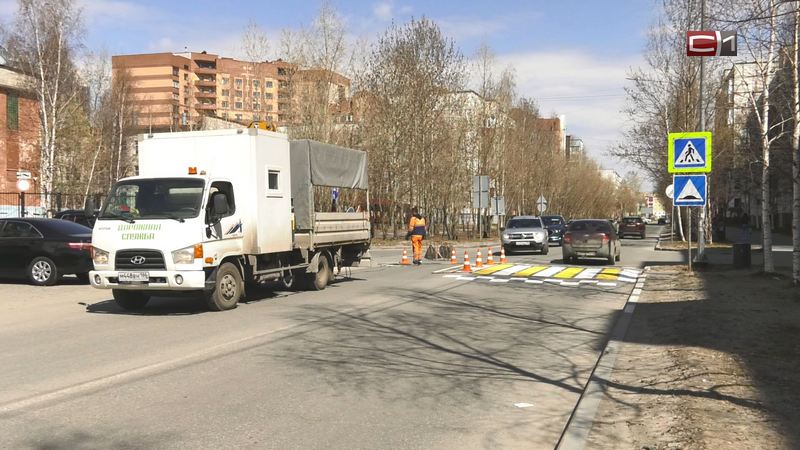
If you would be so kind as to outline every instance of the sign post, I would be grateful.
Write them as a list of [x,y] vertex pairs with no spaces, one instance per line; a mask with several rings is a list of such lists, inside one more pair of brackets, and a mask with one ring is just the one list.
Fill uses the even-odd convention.
[[540,214],[544,213],[547,209],[548,204],[547,200],[542,196],[544,195],[540,195],[537,201],[536,205],[537,209]]
[[472,203],[472,207],[478,209],[478,223],[479,239],[482,239],[483,235],[482,230],[482,222],[483,218],[482,213],[482,208],[490,206],[489,197],[489,177],[484,175],[477,176],[473,176]]
[[[697,175],[675,175],[673,179],[673,184],[674,188],[673,195],[673,203],[675,207],[685,206],[690,207],[704,207],[707,203],[707,177],[704,173]],[[688,258],[689,270],[692,271],[691,242],[691,213],[688,217],[689,230],[688,237]]]

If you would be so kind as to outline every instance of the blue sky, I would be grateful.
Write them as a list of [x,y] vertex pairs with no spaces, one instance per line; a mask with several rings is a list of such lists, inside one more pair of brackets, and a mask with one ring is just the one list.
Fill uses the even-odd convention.
[[[657,0],[560,0],[538,1],[494,0],[490,1],[418,0],[332,0],[332,4],[344,17],[352,37],[374,40],[392,20],[402,23],[413,17],[425,16],[436,21],[447,35],[453,38],[466,56],[471,56],[482,41],[486,42],[498,56],[498,71],[509,64],[515,67],[520,94],[538,99],[543,115],[566,114],[568,131],[584,139],[593,158],[622,173],[631,168],[622,162],[609,160],[605,155],[607,148],[619,140],[624,121],[620,111],[624,104],[623,88],[627,69],[640,63],[647,28],[655,20]],[[87,32],[86,47],[93,50],[104,49],[110,54],[141,53],[160,51],[202,50],[235,56],[238,51],[238,35],[249,20],[255,21],[266,30],[277,47],[277,37],[281,29],[308,25],[316,15],[321,1],[257,2],[233,1],[77,0],[83,6]],[[16,7],[16,0],[0,0],[0,20],[8,20]]]

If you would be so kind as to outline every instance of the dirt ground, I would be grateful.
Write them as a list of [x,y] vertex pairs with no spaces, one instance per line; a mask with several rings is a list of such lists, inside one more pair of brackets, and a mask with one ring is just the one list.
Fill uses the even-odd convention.
[[800,449],[800,296],[785,277],[756,274],[750,271],[717,270],[690,274],[681,266],[662,266],[651,271],[615,365],[588,439],[587,448],[617,449]]

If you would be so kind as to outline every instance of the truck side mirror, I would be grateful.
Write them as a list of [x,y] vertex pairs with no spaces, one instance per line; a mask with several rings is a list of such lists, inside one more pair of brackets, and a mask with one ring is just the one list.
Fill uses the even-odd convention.
[[215,220],[227,215],[229,213],[229,209],[227,196],[223,193],[216,193],[212,198],[212,218]]
[[92,218],[96,215],[95,211],[95,207],[94,200],[91,198],[87,198],[85,205],[84,212],[87,218]]

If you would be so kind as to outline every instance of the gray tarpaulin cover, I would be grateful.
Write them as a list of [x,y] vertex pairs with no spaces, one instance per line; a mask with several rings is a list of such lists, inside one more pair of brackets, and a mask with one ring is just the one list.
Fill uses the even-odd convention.
[[290,144],[291,186],[296,225],[297,229],[311,229],[313,224],[313,186],[322,186],[364,189],[368,189],[368,178],[367,174],[368,166],[366,152],[341,147],[310,140],[292,140]]

